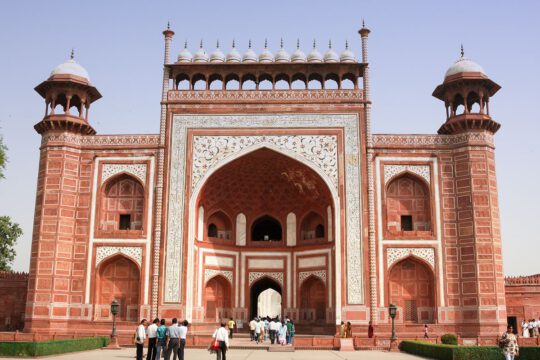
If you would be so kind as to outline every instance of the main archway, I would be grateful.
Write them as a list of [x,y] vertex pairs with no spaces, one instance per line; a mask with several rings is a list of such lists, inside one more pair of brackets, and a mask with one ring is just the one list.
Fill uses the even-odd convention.
[[[259,294],[265,290],[274,289],[281,298],[278,310],[264,310],[272,313],[277,312],[299,321],[298,287],[300,282],[300,269],[304,280],[306,271],[317,271],[328,276],[329,285],[323,289],[326,306],[331,309],[338,304],[330,298],[336,296],[337,281],[330,277],[337,276],[336,272],[328,268],[333,264],[337,264],[335,257],[341,241],[334,216],[339,217],[339,209],[334,208],[337,201],[334,187],[329,187],[328,178],[304,162],[273,149],[261,147],[224,164],[205,178],[200,190],[195,189],[194,201],[189,204],[194,211],[190,219],[191,233],[206,234],[211,229],[213,234],[219,230],[219,224],[211,217],[218,212],[225,218],[231,219],[231,237],[227,241],[217,236],[198,236],[194,244],[200,264],[198,275],[192,278],[197,283],[198,305],[205,314],[204,289],[201,280],[210,273],[225,272],[230,276],[234,318],[246,320],[255,315],[267,316],[272,314],[258,314]],[[279,282],[279,286],[260,288],[251,286],[254,280],[260,278],[263,273]],[[278,296],[274,294],[274,298],[265,309],[277,309]],[[307,231],[301,227],[307,227],[313,234],[308,241],[302,240],[302,234]],[[293,262],[293,257],[301,258],[308,255],[314,257],[314,264],[308,259]],[[334,321],[331,315],[326,321]],[[309,223],[302,219],[313,219]]]
[[[250,288],[250,318],[271,316],[271,314],[263,313],[257,313],[261,309],[260,304],[260,296],[264,293],[270,289],[276,292],[280,295],[279,300],[281,300],[282,292],[281,286],[277,282],[272,279],[268,277],[263,277],[257,281],[252,284]],[[282,316],[281,315],[282,303],[279,307],[280,310],[278,315]]]

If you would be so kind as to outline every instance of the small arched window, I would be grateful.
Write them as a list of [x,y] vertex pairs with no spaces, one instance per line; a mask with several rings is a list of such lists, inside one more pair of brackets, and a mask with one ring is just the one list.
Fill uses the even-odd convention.
[[212,223],[208,225],[207,234],[208,237],[217,237],[218,233],[218,229],[216,225]]

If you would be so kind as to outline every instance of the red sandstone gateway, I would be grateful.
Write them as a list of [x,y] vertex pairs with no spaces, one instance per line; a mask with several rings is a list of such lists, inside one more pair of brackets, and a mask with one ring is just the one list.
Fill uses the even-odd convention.
[[434,333],[456,332],[465,337],[494,337],[503,331],[507,321],[501,251],[493,137],[499,126],[489,115],[489,101],[499,88],[476,63],[462,56],[451,66],[433,95],[445,102],[446,120],[436,135],[372,135],[367,27],[360,29],[362,56],[358,61],[347,44],[339,56],[331,46],[321,55],[314,43],[307,55],[298,46],[291,56],[282,45],[274,55],[266,46],[258,56],[250,46],[242,56],[234,45],[226,55],[218,48],[209,55],[202,46],[192,55],[185,45],[176,62],[169,61],[173,30],[165,29],[165,55],[159,135],[96,135],[88,116],[91,103],[101,97],[85,70],[72,59],[54,69],[49,78],[35,89],[46,101],[45,117],[35,127],[42,139],[25,331],[46,332],[75,328],[107,333],[112,317],[109,309],[112,299],[120,301],[119,328],[128,330],[141,318],[185,318],[193,323],[192,333],[205,333],[230,317],[245,325],[253,316],[279,315],[293,319],[299,334],[309,326],[311,333],[334,334],[340,321],[351,321],[355,335],[367,335],[368,322],[373,322],[376,335],[389,334],[388,304],[397,305],[397,330],[401,336],[421,336],[425,322]]

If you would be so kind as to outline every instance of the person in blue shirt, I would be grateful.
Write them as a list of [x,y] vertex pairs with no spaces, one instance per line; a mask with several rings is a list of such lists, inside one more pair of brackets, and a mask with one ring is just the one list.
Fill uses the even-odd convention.
[[156,355],[153,360],[158,360],[166,356],[167,348],[167,329],[165,325],[166,323],[165,319],[161,319],[160,324],[160,325],[157,330],[157,350]]

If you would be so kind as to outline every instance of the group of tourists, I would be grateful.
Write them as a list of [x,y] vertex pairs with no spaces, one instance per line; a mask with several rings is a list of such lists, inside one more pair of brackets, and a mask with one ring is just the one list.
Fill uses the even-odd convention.
[[[340,337],[343,338],[352,338],[352,325],[350,321],[349,320],[346,324],[344,321],[341,321],[340,330]],[[370,325],[371,327],[371,322]]]
[[521,324],[522,332],[522,336],[526,338],[532,337],[536,337],[540,335],[540,319],[537,320],[533,319],[528,320],[530,321],[523,320]]
[[145,340],[148,338],[148,344],[146,360],[158,360],[163,357],[167,360],[173,355],[173,360],[184,360],[184,352],[188,327],[188,321],[184,320],[180,325],[175,317],[172,320],[172,325],[166,327],[166,320],[155,318],[150,326],[145,318],[142,320],[136,330],[134,338],[134,342],[136,346],[136,360],[142,360]]
[[295,332],[294,322],[288,318],[282,320],[278,317],[274,318],[266,317],[262,318],[256,317],[249,322],[250,335],[250,339],[258,344],[270,340],[270,344],[292,345]]

